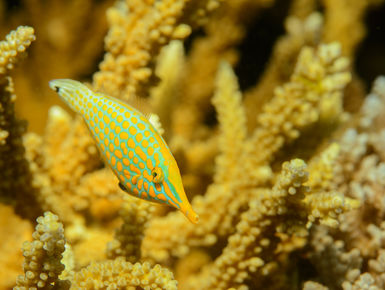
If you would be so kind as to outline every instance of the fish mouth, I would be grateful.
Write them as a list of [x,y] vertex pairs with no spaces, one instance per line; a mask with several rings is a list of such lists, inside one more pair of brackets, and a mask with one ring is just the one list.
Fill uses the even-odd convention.
[[193,211],[194,210],[190,207],[188,210],[184,211],[184,215],[188,218],[187,219],[194,224],[197,224],[199,221],[199,215]]
[[58,93],[60,89],[58,85],[56,84],[55,80],[51,80],[50,82],[49,80],[49,86],[50,88]]

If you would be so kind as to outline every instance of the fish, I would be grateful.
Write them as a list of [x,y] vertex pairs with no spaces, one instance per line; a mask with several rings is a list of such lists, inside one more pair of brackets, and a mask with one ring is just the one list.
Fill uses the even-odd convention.
[[198,223],[199,217],[194,211],[186,195],[178,165],[167,144],[146,116],[133,107],[117,99],[101,93],[94,92],[81,82],[69,79],[54,79],[49,82],[50,88],[57,92],[63,101],[74,111],[82,116],[90,131],[104,161],[112,170],[119,180],[118,186],[127,193],[139,198],[152,202],[168,205],[179,210],[194,224]]

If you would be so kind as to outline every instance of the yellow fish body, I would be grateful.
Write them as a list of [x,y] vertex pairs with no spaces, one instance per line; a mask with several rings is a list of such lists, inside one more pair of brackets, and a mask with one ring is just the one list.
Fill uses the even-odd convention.
[[192,223],[198,223],[198,216],[193,210],[186,196],[178,166],[170,150],[165,142],[145,116],[129,105],[100,93],[95,93],[79,82],[67,79],[52,80],[49,84],[72,109],[83,116],[103,157],[120,181],[119,185],[121,189],[135,196],[146,200],[169,205],[183,212]]

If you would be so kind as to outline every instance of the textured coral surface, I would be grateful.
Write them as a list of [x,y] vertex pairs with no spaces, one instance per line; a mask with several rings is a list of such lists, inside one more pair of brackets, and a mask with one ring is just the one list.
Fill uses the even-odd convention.
[[[0,153],[0,289],[323,289],[385,289],[385,75],[385,20],[385,2],[381,0],[237,0],[105,0],[25,1],[0,1]],[[167,142],[178,163],[186,193],[201,221],[196,225],[189,222],[180,212],[130,196],[119,188],[117,179],[103,161],[82,117],[71,112],[47,86],[52,78],[71,78],[83,82],[91,88],[131,104],[151,117],[151,121]]]

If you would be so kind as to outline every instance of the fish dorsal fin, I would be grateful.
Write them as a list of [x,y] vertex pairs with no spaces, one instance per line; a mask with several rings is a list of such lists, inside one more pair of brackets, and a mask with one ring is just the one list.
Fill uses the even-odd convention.
[[160,122],[159,116],[155,114],[151,113],[146,116],[149,121],[155,129],[159,134],[159,135],[163,135],[164,131],[164,130]]
[[114,97],[107,95],[103,93],[97,93],[124,106],[128,106],[140,113],[148,120],[159,134],[159,135],[163,135],[164,131],[164,130],[160,122],[160,119],[158,115],[153,113],[148,113],[149,109],[149,107],[144,100],[137,98],[135,98],[135,100],[129,102],[123,101]]

